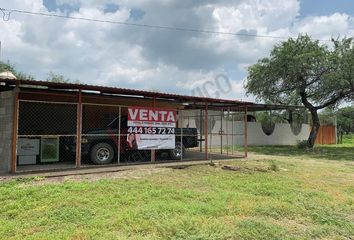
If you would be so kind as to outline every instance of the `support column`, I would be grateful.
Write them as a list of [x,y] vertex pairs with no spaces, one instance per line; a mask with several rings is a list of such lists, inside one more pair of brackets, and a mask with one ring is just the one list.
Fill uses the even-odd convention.
[[204,122],[205,126],[204,129],[205,127],[205,160],[208,160],[208,105],[209,104],[205,103],[205,118]]
[[20,82],[16,81],[16,86],[14,90],[14,103],[13,122],[12,142],[12,147],[11,166],[11,172],[12,174],[16,173],[17,165],[17,149],[18,129],[18,120],[19,100],[19,91],[20,91],[19,87],[19,83]]
[[[183,150],[183,129],[184,121],[183,112],[181,109],[180,114],[180,121],[181,119],[180,123],[181,123],[179,127],[180,127],[180,135],[181,151],[180,159],[182,162],[184,153]],[[188,125],[189,123],[189,117],[188,119]]]
[[247,106],[244,106],[244,157],[247,158],[248,156],[248,131],[247,127],[248,129],[247,114],[248,114],[247,109],[248,111]]
[[200,152],[204,151],[203,150],[202,147],[202,135],[204,131],[202,130],[204,130],[203,127],[203,113],[201,108],[199,118],[199,123],[200,127],[199,131],[200,147]]
[[[153,163],[157,162],[156,161],[156,152],[153,148],[152,150],[150,150],[151,155],[150,157],[150,161]],[[153,100],[153,104],[152,102],[153,108],[156,108],[156,99],[154,96]]]
[[229,125],[228,123],[230,116],[230,108],[228,108],[227,113],[226,124],[226,128],[225,126],[226,130],[226,152],[228,156],[229,154],[229,127],[228,129]]
[[77,125],[76,144],[77,142],[76,149],[76,168],[80,168],[81,166],[81,142],[82,124],[82,92],[80,88],[79,90],[78,96],[77,115]]
[[234,155],[234,140],[235,136],[234,131],[234,113],[232,113],[232,117],[231,128],[232,129],[231,132],[232,137],[231,142],[232,146],[231,150],[231,154]]
[[223,110],[221,110],[220,118],[221,116],[220,122],[220,126],[221,124],[219,133],[220,135],[220,147],[221,145],[220,152],[221,156],[223,153]]
[[120,159],[121,143],[121,117],[122,119],[121,112],[121,106],[119,106],[118,124],[118,139],[117,143],[118,143],[117,149],[118,151],[117,156],[118,166],[120,163]]

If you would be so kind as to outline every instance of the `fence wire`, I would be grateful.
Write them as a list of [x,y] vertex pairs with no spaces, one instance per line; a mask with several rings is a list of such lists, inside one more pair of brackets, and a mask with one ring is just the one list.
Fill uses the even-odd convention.
[[[176,148],[172,149],[140,150],[132,148],[128,140],[130,135],[127,122],[128,106],[93,104],[84,103],[82,107],[81,132],[81,160],[82,166],[104,165],[111,164],[134,164],[150,162],[154,160],[158,162],[198,160],[204,160],[206,147],[209,154],[209,159],[223,159],[227,157],[242,156],[244,137],[244,113],[240,111],[221,111],[209,110],[207,121],[208,128],[206,132],[206,110],[179,110],[177,125],[174,131],[174,140]],[[70,103],[47,102],[20,100],[19,105],[19,116],[18,137],[20,149],[32,144],[37,149],[34,160],[26,162],[26,153],[18,151],[18,165],[37,164],[68,164],[75,166],[77,146],[77,129],[78,105]]]
[[70,167],[74,167],[76,158],[75,153],[72,148],[76,149],[77,119],[77,104],[33,101],[29,101],[19,100],[19,112],[17,148],[17,163],[19,170],[28,168],[27,165],[50,165],[54,168],[54,163],[61,164],[62,168]]

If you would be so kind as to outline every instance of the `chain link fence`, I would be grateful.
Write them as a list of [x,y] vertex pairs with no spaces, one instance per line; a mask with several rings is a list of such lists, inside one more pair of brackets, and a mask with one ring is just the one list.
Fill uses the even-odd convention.
[[[187,153],[194,153],[193,156],[199,159],[205,159],[205,146],[207,143],[208,158],[211,159],[220,159],[227,158],[227,156],[244,156],[244,138],[245,134],[244,123],[244,113],[235,111],[226,111],[208,110],[208,120],[207,124],[208,130],[207,138],[205,129],[206,125],[205,120],[206,114],[205,110],[188,110],[183,112],[183,127],[190,128],[196,128],[197,132],[196,136],[199,142],[199,147],[187,149]],[[203,153],[201,154],[196,154],[196,152]]]
[[44,169],[57,168],[59,163],[61,168],[66,168],[75,167],[75,161],[76,157],[74,152],[70,151],[70,147],[76,148],[77,121],[77,104],[66,103],[31,101],[19,100],[19,113],[17,151],[17,163],[19,171],[27,169],[29,165],[38,165],[38,169]]
[[[18,146],[18,170],[28,170],[28,166],[37,166],[29,170],[53,169],[75,167],[77,147],[77,130],[81,131],[81,163],[83,167],[106,165],[120,165],[145,163],[153,161],[159,162],[204,160],[206,147],[209,154],[209,159],[222,159],[232,156],[243,156],[244,125],[243,120],[244,114],[239,112],[209,110],[208,115],[208,134],[206,135],[205,110],[177,110],[177,124],[170,134],[174,136],[174,149],[140,150],[131,145],[129,139],[131,135],[128,124],[128,106],[83,103],[81,125],[77,123],[78,115],[78,104],[60,102],[47,102],[19,100]],[[146,127],[147,131],[151,131],[149,127]],[[77,129],[80,125],[82,129]]]

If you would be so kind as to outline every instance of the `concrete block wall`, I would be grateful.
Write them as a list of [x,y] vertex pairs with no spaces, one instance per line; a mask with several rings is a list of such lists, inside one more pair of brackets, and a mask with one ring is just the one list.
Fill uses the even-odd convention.
[[5,173],[10,172],[11,168],[12,142],[13,118],[14,100],[14,91],[5,91],[0,93],[0,173]]
[[[258,122],[248,122],[248,145],[296,145],[300,141],[307,140],[310,132],[310,126],[307,124],[302,124],[300,133],[296,135],[292,132],[290,124],[284,123],[279,123],[275,124],[275,128],[272,134],[268,135],[265,134],[262,128],[262,124]],[[224,119],[221,126],[221,121],[220,112],[210,111],[210,116],[214,116],[214,121],[209,121],[209,130],[208,143],[213,147],[221,146],[221,137],[224,145],[232,144],[237,145],[244,145],[244,122],[238,121],[231,122]],[[194,116],[198,116],[198,112],[186,111],[183,116],[184,116],[183,127],[199,128]],[[235,134],[231,136],[225,136],[218,135],[219,131],[222,127],[223,133]],[[188,116],[193,117],[188,119]],[[201,143],[204,147],[204,142]]]

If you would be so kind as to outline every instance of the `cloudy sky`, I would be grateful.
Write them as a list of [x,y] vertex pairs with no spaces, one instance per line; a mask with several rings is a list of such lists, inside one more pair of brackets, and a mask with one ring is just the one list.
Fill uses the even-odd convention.
[[[38,80],[46,79],[50,71],[62,74],[74,80],[89,84],[103,85],[178,93],[193,95],[208,94],[212,97],[235,99],[254,99],[244,95],[243,82],[247,74],[247,66],[256,63],[257,59],[267,56],[273,45],[282,40],[269,37],[255,37],[175,31],[127,26],[115,24],[91,22],[12,13],[9,21],[0,21],[0,39],[2,43],[2,61],[9,61],[22,71],[33,75]],[[295,37],[300,33],[306,33],[317,39],[329,39],[333,36],[354,36],[354,0],[348,0],[232,0],[188,0],[40,0],[16,0],[10,1],[0,0],[0,8],[4,8],[113,21],[227,32],[264,36]]]

